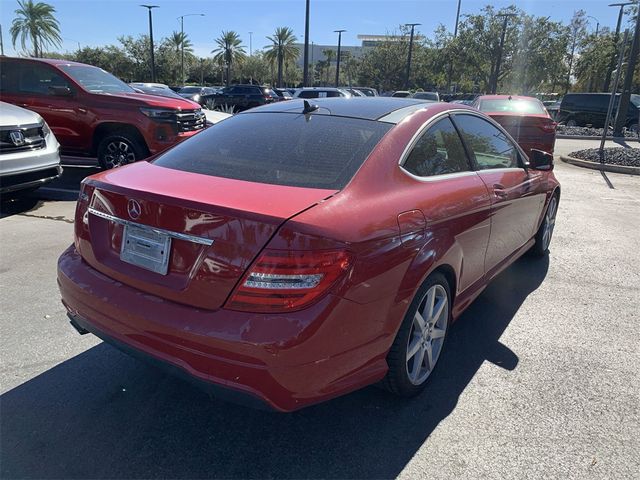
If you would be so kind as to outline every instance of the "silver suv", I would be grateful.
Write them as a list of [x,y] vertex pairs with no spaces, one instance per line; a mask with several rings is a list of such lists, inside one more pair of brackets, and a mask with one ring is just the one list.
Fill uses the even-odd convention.
[[37,113],[0,101],[0,195],[20,190],[37,188],[45,183],[54,179],[61,175],[62,171],[60,164],[59,145],[54,135],[45,121]]

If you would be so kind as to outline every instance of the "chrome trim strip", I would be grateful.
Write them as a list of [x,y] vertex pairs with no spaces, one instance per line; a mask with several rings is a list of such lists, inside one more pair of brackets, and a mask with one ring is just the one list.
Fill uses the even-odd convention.
[[92,207],[88,207],[88,212],[96,216],[113,222],[122,225],[128,225],[150,230],[156,233],[170,236],[170,237],[191,242],[194,243],[209,246],[211,246],[215,240],[182,233],[175,232],[134,222],[117,217],[97,210]]

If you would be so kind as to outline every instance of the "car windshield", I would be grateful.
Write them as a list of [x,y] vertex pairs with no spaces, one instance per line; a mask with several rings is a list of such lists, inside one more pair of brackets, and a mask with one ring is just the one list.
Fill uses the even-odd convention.
[[61,65],[60,68],[83,87],[91,93],[136,93],[133,88],[113,75],[97,67],[81,65]]
[[188,94],[193,93],[200,93],[201,89],[200,87],[196,87],[192,86],[190,87],[184,87],[179,90],[179,93],[184,93]]
[[517,99],[492,99],[490,100],[481,100],[479,110],[485,112],[502,112],[528,114],[542,114],[546,113],[543,104],[537,100]]
[[[182,143],[159,157],[154,163],[160,166],[195,173],[261,183],[312,188],[341,189],[347,184],[382,137],[393,125],[369,120],[323,115],[308,116],[292,113],[246,113],[234,116]],[[287,142],[282,141],[282,131],[287,131]]]

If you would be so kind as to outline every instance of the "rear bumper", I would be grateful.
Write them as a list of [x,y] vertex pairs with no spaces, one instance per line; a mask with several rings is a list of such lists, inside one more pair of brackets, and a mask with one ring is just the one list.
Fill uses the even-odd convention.
[[60,257],[58,265],[58,280],[63,302],[76,324],[137,357],[142,357],[197,382],[216,396],[251,406],[265,405],[277,411],[291,411],[344,394],[380,380],[388,370],[385,359],[392,337],[364,329],[357,339],[348,319],[364,319],[376,326],[376,316],[384,315],[384,306],[379,302],[363,305],[329,295],[308,309],[285,315],[254,314],[224,310],[209,311],[179,304],[145,294],[103,275],[88,265],[71,245]]

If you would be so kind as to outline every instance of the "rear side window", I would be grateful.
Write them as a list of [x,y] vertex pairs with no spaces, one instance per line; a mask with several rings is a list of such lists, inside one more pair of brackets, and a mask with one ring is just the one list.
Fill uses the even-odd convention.
[[487,121],[476,116],[459,114],[455,116],[455,121],[466,144],[472,151],[479,169],[514,168],[519,168],[518,155],[518,151],[514,145],[503,132]]
[[0,91],[6,92],[27,94],[46,95],[51,94],[50,88],[55,86],[70,87],[69,82],[60,75],[51,67],[33,62],[3,62],[1,70]]
[[[255,182],[290,186],[331,189],[342,189],[350,180],[382,137],[394,125],[375,121],[316,114],[309,116],[292,113],[246,113],[239,114],[211,127],[190,139],[183,142],[159,157],[154,163],[163,167],[207,175]],[[286,139],[282,137],[282,131],[287,132]]]
[[419,139],[403,164],[403,168],[414,175],[424,177],[468,171],[470,167],[461,140],[450,119],[445,118],[428,129]]
[[319,94],[319,92],[315,91],[303,91],[299,93],[299,98],[318,98]]

